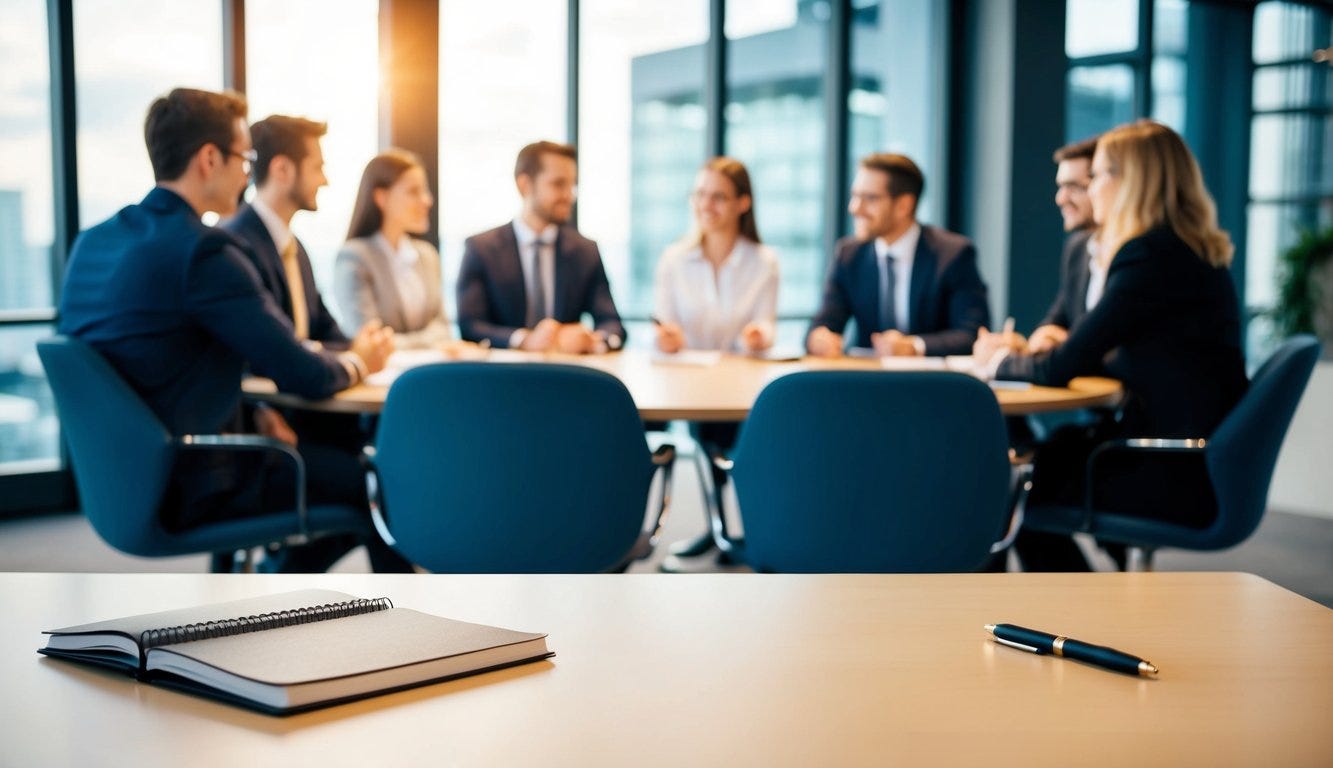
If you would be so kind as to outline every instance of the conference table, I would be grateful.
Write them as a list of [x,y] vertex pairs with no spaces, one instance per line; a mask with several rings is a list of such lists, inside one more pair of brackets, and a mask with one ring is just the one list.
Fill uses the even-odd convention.
[[[1126,765],[1309,766],[1333,764],[1333,611],[1252,575],[1233,573],[950,574],[937,575],[280,575],[0,573],[4,622],[0,634],[0,765],[250,766],[487,765],[617,766],[754,765],[1122,766]],[[467,621],[546,633],[555,658],[283,718],[271,717],[136,681],[122,674],[39,656],[42,629],[312,587],[393,599],[396,605]],[[982,625],[1001,622],[1019,624],[1135,653],[1160,667],[1158,678],[1128,676],[1065,659],[1023,652],[991,642]]]
[[[793,360],[769,360],[737,355],[698,353],[671,356],[633,349],[605,355],[569,355],[491,349],[481,358],[492,363],[545,362],[578,365],[599,369],[614,375],[626,385],[644,420],[744,421],[763,387],[778,377],[801,370],[963,370],[971,358],[884,359],[848,357],[830,359],[809,357]],[[326,400],[313,401],[278,391],[271,380],[253,377],[242,384],[248,397],[283,406],[344,413],[379,413],[394,377],[416,365],[447,361],[442,353],[411,351],[393,355],[385,371]],[[1013,415],[1112,406],[1119,402],[1123,390],[1119,382],[1108,378],[1089,377],[1073,379],[1067,387],[1047,387],[1015,382],[992,382],[992,386],[1004,414]]]

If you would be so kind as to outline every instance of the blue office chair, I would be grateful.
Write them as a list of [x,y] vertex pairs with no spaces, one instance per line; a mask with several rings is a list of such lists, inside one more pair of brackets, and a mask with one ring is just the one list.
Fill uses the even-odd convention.
[[[650,554],[669,502],[674,448],[668,444],[650,454],[637,409],[624,385],[610,374],[587,368],[554,364],[444,363],[406,371],[390,388],[380,420],[368,478],[373,517],[384,539],[410,561],[435,572],[541,573],[618,571]],[[657,471],[664,473],[660,498],[652,514],[646,515],[650,487]]]
[[964,374],[939,372],[814,371],[791,374],[773,381],[761,392],[743,428],[729,466],[734,481],[745,538],[720,540],[720,546],[758,571],[799,572],[950,572],[974,570],[1009,544],[1018,529],[1009,512],[1022,501],[1012,497],[1006,431],[996,397],[986,384]]
[[[1320,353],[1320,345],[1313,336],[1303,335],[1290,338],[1257,370],[1244,396],[1211,435],[1188,439],[1126,439],[1111,441],[1098,446],[1088,460],[1087,502],[1082,508],[1054,507],[1031,507],[1026,510],[1025,525],[1032,529],[1063,534],[1082,532],[1091,533],[1100,541],[1127,545],[1131,569],[1151,570],[1153,551],[1164,546],[1211,552],[1240,544],[1255,531],[1265,511],[1270,482],[1283,439]],[[1124,452],[1138,455],[1193,454],[1202,457],[1216,500],[1216,515],[1211,524],[1201,528],[1120,512],[1094,509],[1091,500],[1098,497],[1099,463]],[[1154,489],[1143,488],[1143,494],[1152,494]]]
[[[57,335],[36,344],[53,393],[84,514],[102,539],[124,553],[146,558],[237,551],[236,564],[248,570],[250,549],[264,546],[303,544],[320,535],[342,533],[374,535],[365,512],[341,505],[305,506],[304,462],[296,451],[280,441],[257,435],[188,435],[173,437],[146,405],[101,355],[81,340]],[[296,510],[209,523],[179,532],[168,531],[162,524],[165,491],[177,452],[196,450],[277,451],[294,462],[297,480]]]

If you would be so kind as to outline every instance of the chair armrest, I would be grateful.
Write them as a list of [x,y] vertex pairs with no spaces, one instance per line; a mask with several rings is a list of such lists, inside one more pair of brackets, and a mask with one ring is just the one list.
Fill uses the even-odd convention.
[[1096,496],[1096,470],[1099,463],[1105,458],[1113,454],[1140,454],[1147,455],[1168,453],[1175,454],[1203,454],[1209,441],[1205,438],[1126,438],[1106,441],[1097,445],[1089,456],[1085,468],[1084,520],[1082,530],[1091,531],[1094,509],[1093,501]]
[[[655,475],[661,475],[662,481],[661,490],[656,508],[640,533],[631,550],[622,562],[615,567],[611,572],[623,572],[632,562],[649,557],[653,552],[670,506],[676,450],[674,444],[666,443],[659,446],[651,455]],[[372,516],[376,507],[372,501]]]
[[396,546],[396,540],[389,530],[382,502],[378,472],[375,461],[377,455],[374,445],[365,445],[361,453],[360,457],[365,473],[365,481],[370,514],[373,526],[377,533],[385,544],[391,547]]
[[1025,515],[1026,502],[1032,486],[1033,466],[1029,461],[1016,465],[1018,472],[1010,499],[1009,506],[1011,517],[1005,536],[991,545],[990,552],[996,554],[1006,551],[1014,542],[1021,528]]
[[293,544],[306,543],[310,540],[306,496],[305,464],[298,451],[292,446],[278,439],[262,435],[248,434],[188,434],[175,438],[177,448],[184,450],[276,451],[290,459],[295,471],[295,507],[298,523],[298,535],[286,543]]

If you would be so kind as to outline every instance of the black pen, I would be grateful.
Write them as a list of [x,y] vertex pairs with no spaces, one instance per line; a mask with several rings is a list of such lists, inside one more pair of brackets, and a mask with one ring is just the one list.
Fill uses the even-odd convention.
[[1111,670],[1136,675],[1154,675],[1159,672],[1158,668],[1146,660],[1107,647],[1095,645],[1009,624],[989,624],[984,626],[996,642],[1010,647],[1038,654],[1052,654],[1084,662]]
[[663,323],[660,319],[655,316],[650,316],[649,319],[653,325],[659,327],[663,325]]

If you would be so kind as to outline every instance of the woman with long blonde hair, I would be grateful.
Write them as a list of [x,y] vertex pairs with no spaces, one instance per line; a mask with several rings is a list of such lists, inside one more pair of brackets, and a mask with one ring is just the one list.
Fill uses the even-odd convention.
[[[1239,305],[1229,268],[1233,249],[1229,236],[1218,228],[1215,206],[1204,185],[1198,165],[1179,135],[1160,123],[1143,120],[1117,127],[1101,136],[1093,161],[1089,193],[1099,234],[1096,266],[1106,272],[1102,298],[1059,347],[1037,355],[1022,354],[1022,340],[982,332],[974,351],[980,359],[994,359],[1006,347],[1013,350],[998,364],[997,377],[1060,387],[1076,376],[1099,375],[1120,379],[1128,393],[1118,421],[1057,434],[1038,451],[1030,504],[1083,506],[1087,457],[1098,442],[1119,437],[1208,438],[1246,389]],[[1173,520],[1190,525],[1206,526],[1215,514],[1211,487],[1200,455],[1139,457],[1108,454],[1095,466],[1096,508]],[[1017,550],[1027,570],[1087,570],[1087,564],[1070,538],[1024,532]]]

